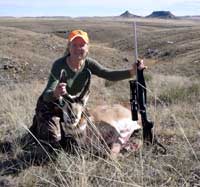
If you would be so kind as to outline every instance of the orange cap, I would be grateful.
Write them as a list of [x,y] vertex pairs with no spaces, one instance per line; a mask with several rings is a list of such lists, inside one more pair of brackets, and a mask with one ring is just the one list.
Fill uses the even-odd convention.
[[70,32],[68,36],[68,41],[70,42],[77,37],[81,37],[86,43],[89,43],[89,38],[87,33],[81,30],[74,30]]

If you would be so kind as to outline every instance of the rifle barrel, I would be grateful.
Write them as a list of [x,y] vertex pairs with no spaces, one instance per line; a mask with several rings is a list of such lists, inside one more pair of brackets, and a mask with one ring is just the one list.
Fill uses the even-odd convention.
[[137,28],[135,20],[133,25],[134,27],[134,45],[135,51],[134,49],[135,55],[134,53],[135,59],[135,63],[137,64],[138,57],[138,53],[137,42],[137,30],[136,26]]

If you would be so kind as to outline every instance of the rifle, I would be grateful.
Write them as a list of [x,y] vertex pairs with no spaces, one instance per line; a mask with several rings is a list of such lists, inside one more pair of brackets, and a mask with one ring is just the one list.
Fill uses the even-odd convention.
[[[139,70],[141,69],[136,68],[136,80],[131,80],[129,81],[130,87],[130,102],[131,106],[132,118],[133,121],[137,121],[138,119],[138,112],[140,113],[142,122],[143,132],[143,141],[144,141],[151,144],[156,144],[163,148],[164,152],[166,152],[166,150],[163,145],[162,145],[159,143],[154,135],[152,130],[153,130],[154,123],[153,122],[148,120],[147,115],[147,110],[146,106],[147,102],[147,98],[146,85],[143,72],[144,70],[145,69]],[[138,56],[137,39],[136,22],[134,22],[134,53],[135,61],[137,68],[139,65]]]

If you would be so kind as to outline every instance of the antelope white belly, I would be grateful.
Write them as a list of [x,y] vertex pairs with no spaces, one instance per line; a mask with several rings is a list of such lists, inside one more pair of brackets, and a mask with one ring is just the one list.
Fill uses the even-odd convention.
[[126,142],[130,137],[134,131],[141,129],[140,125],[135,121],[134,121],[129,118],[124,118],[126,119],[117,120],[113,120],[111,123],[111,124],[116,130],[119,133],[120,137],[121,138],[119,138],[122,143],[122,144]]

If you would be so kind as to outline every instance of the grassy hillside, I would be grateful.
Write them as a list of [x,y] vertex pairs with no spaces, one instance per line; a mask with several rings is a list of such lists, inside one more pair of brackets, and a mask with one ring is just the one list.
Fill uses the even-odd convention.
[[[27,133],[27,129],[31,124],[37,99],[45,87],[50,68],[54,60],[63,55],[66,45],[65,36],[68,31],[79,28],[87,31],[91,39],[90,50],[90,56],[96,59],[105,66],[116,69],[130,67],[134,59],[133,54],[133,30],[132,19],[89,18],[86,19],[0,19],[0,106],[0,149],[6,141],[14,143],[12,148],[8,153],[1,149],[0,155],[0,186],[116,186],[198,186],[200,182],[200,149],[199,145],[200,137],[199,129],[200,125],[200,86],[199,82],[200,74],[200,22],[196,20],[173,20],[137,19],[139,53],[149,67],[145,73],[148,89],[148,110],[149,116],[155,123],[154,130],[158,137],[160,142],[166,146],[168,154],[163,154],[154,147],[143,147],[138,153],[130,152],[122,154],[117,159],[107,158],[95,158],[87,153],[76,156],[70,155],[63,151],[59,152],[56,159],[50,157],[40,148],[34,146],[24,149],[20,142],[20,137]],[[129,87],[127,80],[120,82],[109,82],[93,76],[91,94],[88,107],[92,107],[103,103],[129,102]]]

